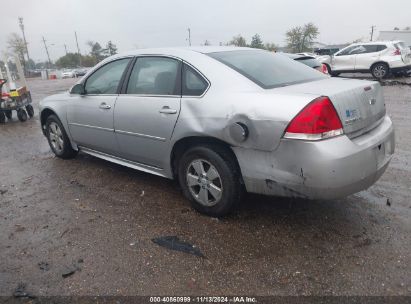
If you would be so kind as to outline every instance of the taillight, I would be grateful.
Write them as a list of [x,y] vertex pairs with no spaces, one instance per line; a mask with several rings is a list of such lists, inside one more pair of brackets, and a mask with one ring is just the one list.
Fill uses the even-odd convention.
[[394,56],[401,55],[401,50],[400,49],[396,49],[393,54]]
[[322,73],[327,74],[328,74],[328,69],[326,65],[324,63],[323,65],[322,63],[321,68]]
[[332,103],[328,97],[319,97],[306,106],[290,123],[286,129],[284,136],[284,138],[292,139],[311,140],[319,140],[341,135],[343,134],[343,129],[341,121]]

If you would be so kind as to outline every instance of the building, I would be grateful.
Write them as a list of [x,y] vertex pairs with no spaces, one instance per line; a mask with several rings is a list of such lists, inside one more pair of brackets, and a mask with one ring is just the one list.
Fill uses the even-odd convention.
[[379,41],[387,41],[400,40],[405,42],[407,46],[411,47],[411,30],[392,30],[388,31],[380,31]]

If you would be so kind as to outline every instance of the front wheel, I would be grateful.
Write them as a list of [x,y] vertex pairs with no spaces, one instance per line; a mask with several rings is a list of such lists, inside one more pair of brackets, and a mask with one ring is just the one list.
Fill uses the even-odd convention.
[[240,202],[243,190],[241,183],[240,172],[232,154],[225,148],[218,145],[203,145],[196,146],[188,150],[182,157],[179,162],[178,175],[180,185],[186,198],[188,198],[194,208],[201,213],[211,216],[220,217],[228,214],[233,211]]
[[71,143],[63,126],[59,119],[54,115],[50,115],[46,121],[46,136],[48,140],[50,146],[52,150],[56,156],[64,159],[68,159],[73,158],[77,155],[77,151],[76,151],[71,147]]
[[27,121],[28,118],[27,113],[24,109],[21,108],[17,110],[17,116],[20,121],[23,122]]
[[32,118],[34,115],[34,110],[33,106],[29,104],[29,105],[26,106],[26,110],[30,118]]
[[383,63],[378,63],[372,67],[371,72],[374,78],[378,79],[382,79],[387,77],[389,73],[389,68],[387,64]]

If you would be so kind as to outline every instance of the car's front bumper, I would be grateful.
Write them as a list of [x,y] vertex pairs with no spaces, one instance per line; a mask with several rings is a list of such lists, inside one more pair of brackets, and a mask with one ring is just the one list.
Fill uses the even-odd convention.
[[387,115],[381,124],[371,131],[354,139],[350,139],[346,136],[340,136],[332,139],[314,142],[284,139],[276,150],[272,152],[268,152],[239,148],[233,148],[239,162],[247,191],[260,194],[290,197],[298,197],[310,199],[334,199],[341,198],[368,188],[376,182],[385,171],[392,157],[395,147],[394,129],[390,119]]

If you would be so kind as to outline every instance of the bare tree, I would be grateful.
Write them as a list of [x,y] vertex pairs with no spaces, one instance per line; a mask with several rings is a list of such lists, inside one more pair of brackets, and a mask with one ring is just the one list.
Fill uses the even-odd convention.
[[233,37],[231,41],[227,44],[230,45],[232,45],[240,47],[246,47],[247,45],[246,39],[242,36],[240,34],[238,35]]
[[25,60],[24,55],[26,51],[26,47],[23,38],[21,37],[16,33],[11,33],[13,34],[10,34],[7,40],[8,50],[19,58],[20,62],[25,66]]

